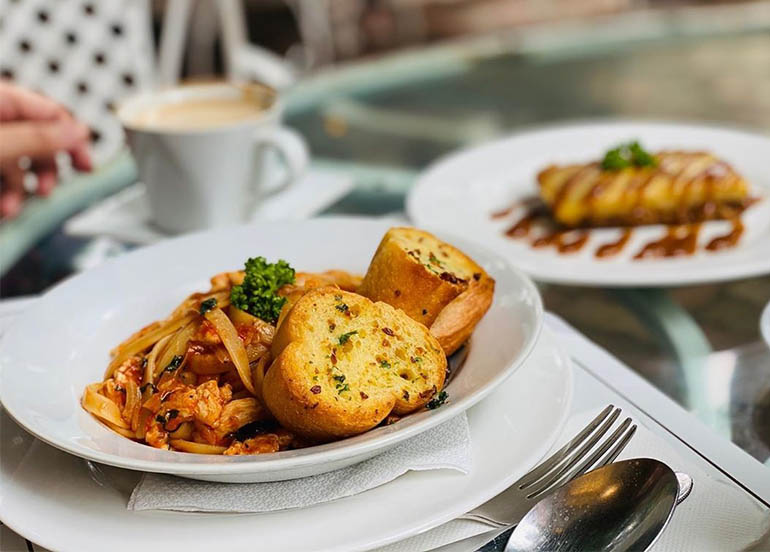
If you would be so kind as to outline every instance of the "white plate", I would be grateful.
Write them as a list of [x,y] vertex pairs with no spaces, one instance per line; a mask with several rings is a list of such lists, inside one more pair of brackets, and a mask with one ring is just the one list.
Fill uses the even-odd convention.
[[497,280],[494,304],[475,330],[466,361],[446,386],[450,399],[441,409],[419,411],[397,422],[342,441],[309,448],[257,456],[209,456],[161,450],[130,441],[109,430],[80,407],[79,399],[86,384],[101,379],[111,348],[140,327],[167,314],[191,292],[208,288],[208,277],[218,272],[242,267],[246,257],[262,255],[270,259],[286,258],[296,269],[316,271],[334,267],[363,273],[389,223],[384,220],[326,218],[308,221],[274,223],[230,228],[171,240],[130,253],[77,276],[56,287],[27,309],[4,335],[0,357],[0,399],[10,415],[41,440],[73,454],[112,466],[219,481],[250,482],[290,479],[334,470],[367,459],[456,415],[482,399],[522,364],[534,345],[542,322],[542,305],[537,291],[529,279],[502,259],[458,238],[450,240],[482,264]]
[[[593,253],[599,245],[616,240],[618,229],[593,230],[589,243],[576,254],[560,255],[551,250],[534,249],[523,241],[506,238],[502,233],[515,221],[515,217],[492,220],[489,215],[506,207],[517,199],[537,194],[536,173],[551,163],[583,162],[599,158],[607,149],[636,138],[648,149],[701,149],[713,152],[733,165],[753,186],[756,193],[767,196],[770,189],[770,172],[766,169],[770,154],[770,139],[756,134],[720,128],[694,125],[619,121],[581,123],[529,131],[451,155],[432,166],[420,177],[408,198],[407,209],[411,220],[419,226],[456,232],[485,244],[513,262],[535,279],[555,283],[603,286],[670,286],[726,280],[770,273],[770,201],[767,197],[746,211],[743,218],[747,229],[738,246],[721,252],[700,251],[691,257],[681,258],[633,260],[633,256],[648,242],[664,234],[664,227],[656,226],[636,229],[622,253],[613,258],[597,259]],[[705,223],[698,242],[703,245],[715,235],[725,232],[730,223],[720,221]]]
[[762,313],[760,321],[760,331],[769,348],[770,346],[770,303],[769,301]]
[[193,552],[217,550],[271,550],[312,552],[365,550],[400,540],[447,522],[497,494],[535,465],[552,445],[563,426],[572,401],[573,377],[569,357],[557,346],[554,336],[546,329],[526,364],[486,399],[468,411],[474,460],[472,472],[466,476],[449,470],[411,472],[387,484],[358,495],[307,508],[259,514],[198,514],[163,512],[130,512],[125,503],[140,474],[106,466],[93,471],[84,461],[51,448],[29,436],[0,411],[0,519],[14,531],[52,550],[87,552],[108,549],[112,552],[154,550]]

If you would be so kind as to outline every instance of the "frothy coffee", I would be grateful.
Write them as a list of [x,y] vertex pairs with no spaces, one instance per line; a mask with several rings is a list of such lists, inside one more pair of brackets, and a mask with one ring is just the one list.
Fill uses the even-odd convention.
[[265,111],[265,107],[257,99],[248,97],[220,98],[188,98],[183,100],[157,104],[148,107],[134,114],[130,119],[129,124],[133,126],[148,129],[171,130],[199,130],[227,126],[241,122],[259,119]]

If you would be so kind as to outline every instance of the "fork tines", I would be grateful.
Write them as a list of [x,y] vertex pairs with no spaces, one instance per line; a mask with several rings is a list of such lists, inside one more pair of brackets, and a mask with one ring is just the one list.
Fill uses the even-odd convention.
[[633,435],[637,426],[627,417],[603,442],[599,443],[612,427],[621,414],[621,409],[610,404],[576,436],[538,466],[515,483],[516,487],[526,493],[526,498],[530,499],[563,485],[590,470],[610,463],[619,455]]

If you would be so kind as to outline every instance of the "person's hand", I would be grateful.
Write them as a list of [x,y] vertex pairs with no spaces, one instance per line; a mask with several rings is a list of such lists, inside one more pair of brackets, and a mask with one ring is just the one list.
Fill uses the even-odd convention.
[[57,167],[55,157],[57,153],[63,151],[69,154],[75,169],[88,172],[92,167],[89,151],[89,130],[85,125],[75,120],[63,106],[43,96],[5,82],[0,82],[0,174],[3,183],[0,189],[0,215],[4,217],[14,217],[21,209],[26,193],[24,187],[25,170],[19,164],[24,157],[30,160],[29,170],[37,175],[36,193],[44,196],[50,193],[57,182]]

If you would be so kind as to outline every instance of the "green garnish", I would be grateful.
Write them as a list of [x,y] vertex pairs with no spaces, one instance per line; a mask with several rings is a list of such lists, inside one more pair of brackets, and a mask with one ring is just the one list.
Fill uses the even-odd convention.
[[336,387],[338,391],[338,394],[341,394],[342,392],[349,391],[349,386],[346,382],[344,385],[338,384]]
[[442,266],[442,262],[431,252],[429,256],[429,261],[430,263],[435,264],[441,267]]
[[245,277],[242,284],[234,286],[231,291],[231,303],[238,308],[256,317],[273,324],[277,321],[281,310],[287,299],[276,294],[281,286],[293,283],[295,279],[295,271],[285,260],[280,260],[276,263],[268,263],[264,257],[248,258],[245,264]]
[[448,395],[446,391],[443,390],[438,393],[438,395],[433,398],[427,403],[426,408],[433,410],[441,406],[447,401]]
[[344,382],[346,378],[345,375],[335,375],[334,374],[333,379],[341,383],[343,383]]
[[619,170],[633,166],[637,167],[654,166],[658,165],[655,158],[648,152],[642,148],[638,142],[634,141],[626,144],[623,144],[607,152],[601,164],[602,170]]
[[341,303],[339,304],[334,307],[339,311],[344,313],[348,311],[349,309],[348,305],[344,303]]
[[355,331],[351,331],[343,334],[339,336],[338,341],[339,345],[343,345],[348,342],[351,336],[356,334],[359,332]]
[[168,431],[166,424],[170,421],[178,417],[180,411],[176,409],[171,409],[166,412],[165,416],[160,414],[156,415],[155,420],[162,425],[164,431]]
[[391,364],[386,360],[381,360],[380,362],[380,366],[385,369],[389,369],[391,368]]
[[175,355],[172,359],[170,363],[164,368],[163,372],[171,372],[177,369],[181,364],[183,360],[183,355]]
[[217,306],[217,299],[213,297],[201,302],[199,311],[201,315],[203,315]]

